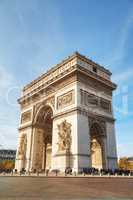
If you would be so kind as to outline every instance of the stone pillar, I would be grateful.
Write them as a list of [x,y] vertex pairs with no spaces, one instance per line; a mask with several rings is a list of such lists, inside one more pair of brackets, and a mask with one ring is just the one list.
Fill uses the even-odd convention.
[[42,164],[43,158],[42,160],[43,152],[43,130],[35,127],[33,129],[32,143],[31,156],[31,161],[30,170],[39,169],[37,170],[42,170]]
[[16,157],[15,168],[16,169],[19,171],[21,171],[22,168],[25,168],[26,158],[26,152],[27,148],[26,150],[27,139],[27,135],[25,133],[21,132],[20,131],[19,141],[17,151]]
[[32,140],[31,153],[31,157],[30,170],[31,171],[35,169],[36,169],[35,163],[36,161],[36,148],[37,144],[36,146],[37,140],[37,128],[33,128],[33,133],[32,131],[33,136],[32,134]]
[[103,150],[102,157],[103,163],[103,167],[104,169],[108,169],[108,165],[107,156],[107,138],[108,137],[104,136],[100,139],[102,139]]
[[116,144],[115,131],[114,122],[106,122],[107,136],[107,152],[108,168],[109,168],[113,169],[118,167],[117,164],[117,155]]
[[29,171],[31,162],[31,154],[32,140],[32,127],[28,127],[30,128],[27,128],[26,132],[27,138],[27,142],[26,153],[26,157],[25,168],[27,172]]
[[46,164],[46,145],[44,143],[43,147],[43,151],[42,164],[42,170],[45,170]]
[[90,138],[89,125],[88,116],[84,115],[82,113],[77,115],[77,129],[78,145],[78,171],[79,171],[83,168],[91,166],[90,165]]

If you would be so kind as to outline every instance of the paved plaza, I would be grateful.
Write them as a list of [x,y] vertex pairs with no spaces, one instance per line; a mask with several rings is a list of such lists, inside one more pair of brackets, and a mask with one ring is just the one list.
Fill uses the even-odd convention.
[[98,199],[133,199],[133,178],[128,178],[106,177],[0,177],[0,200],[43,200],[41,199],[48,200],[56,200],[65,199],[76,200],[93,199],[91,198]]

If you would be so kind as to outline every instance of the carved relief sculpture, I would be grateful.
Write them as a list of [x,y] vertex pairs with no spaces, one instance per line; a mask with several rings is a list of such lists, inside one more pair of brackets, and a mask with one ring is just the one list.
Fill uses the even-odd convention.
[[74,91],[72,91],[74,90],[70,91],[67,93],[62,95],[57,98],[57,108],[59,109],[65,107],[74,103]]
[[81,89],[80,91],[81,97],[81,104],[84,104],[85,106],[89,106],[93,107],[91,106],[95,107],[94,106],[98,108],[98,107],[104,110],[104,111],[111,112],[111,102],[108,100],[100,97],[93,94],[90,94],[90,93],[86,91]]
[[67,150],[65,151],[70,152],[72,140],[71,133],[71,124],[67,122],[66,121],[65,119],[59,126],[58,124],[58,140],[59,140],[57,144],[58,144],[58,151],[62,151]]
[[21,124],[24,123],[25,123],[31,120],[31,110],[27,111],[23,113],[22,112],[21,120]]
[[93,139],[91,143],[91,150],[94,151],[98,146],[99,148],[99,144],[96,139]]
[[47,101],[46,99],[46,103],[50,103],[54,108],[55,104],[55,97],[53,97],[49,98]]
[[20,138],[20,141],[18,151],[18,159],[24,159],[25,154],[26,150],[27,141],[26,140],[26,135],[24,134],[22,134]]

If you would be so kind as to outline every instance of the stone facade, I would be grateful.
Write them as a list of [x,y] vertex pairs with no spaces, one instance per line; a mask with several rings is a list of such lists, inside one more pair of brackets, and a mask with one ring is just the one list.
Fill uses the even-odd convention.
[[113,112],[112,103],[112,93],[116,86],[110,79],[111,75],[111,72],[77,52],[67,58],[59,64],[51,69],[40,77],[24,87],[22,96],[18,101],[21,108],[21,120],[19,128],[19,139],[16,157],[16,164],[15,168],[19,171],[24,167],[27,171],[36,170],[43,170],[48,169],[52,170],[57,169],[64,171],[66,167],[70,167],[75,171],[80,171],[83,167],[110,168],[117,168],[117,159],[115,133]]

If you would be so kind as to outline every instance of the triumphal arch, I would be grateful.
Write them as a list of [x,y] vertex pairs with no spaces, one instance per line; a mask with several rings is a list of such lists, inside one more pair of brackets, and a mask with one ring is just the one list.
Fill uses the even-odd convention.
[[79,171],[83,168],[89,167],[102,168],[117,168],[117,159],[115,133],[114,125],[115,121],[113,116],[112,99],[112,92],[116,89],[116,85],[111,80],[111,72],[103,67],[77,52],[74,53],[74,54],[65,59],[54,67],[24,87],[21,98],[18,100],[21,107],[21,119],[19,129],[19,139],[17,151],[15,168],[19,171],[24,167],[27,171],[38,170],[42,171],[47,169],[52,170],[57,169],[61,171],[64,171],[66,167],[70,167],[75,171]]

